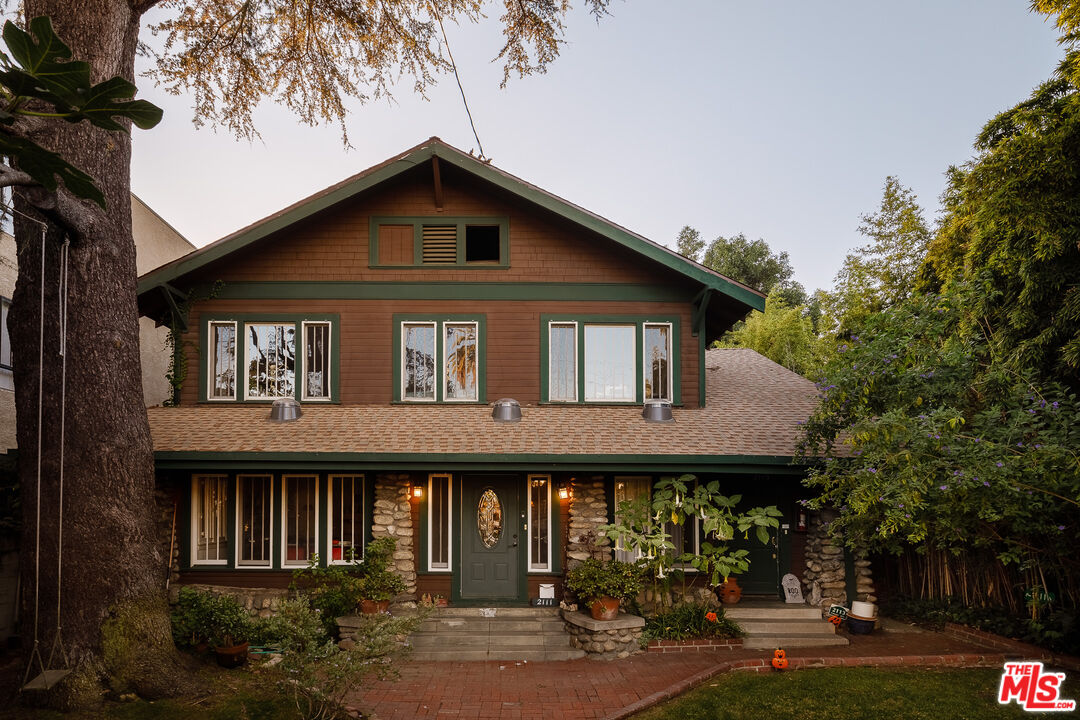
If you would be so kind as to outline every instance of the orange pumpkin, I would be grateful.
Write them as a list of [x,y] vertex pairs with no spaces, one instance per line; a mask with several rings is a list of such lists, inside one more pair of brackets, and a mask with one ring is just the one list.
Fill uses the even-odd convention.
[[777,648],[774,652],[774,658],[782,660],[786,658],[786,651],[781,648]]
[[841,623],[841,617],[833,615],[829,617],[828,622],[838,627]]
[[787,669],[789,660],[785,657],[774,657],[772,660],[772,666],[777,670],[783,670]]

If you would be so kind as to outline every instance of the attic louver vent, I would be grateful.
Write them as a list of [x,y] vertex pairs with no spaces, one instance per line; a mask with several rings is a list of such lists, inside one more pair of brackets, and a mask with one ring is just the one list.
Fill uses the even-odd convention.
[[422,263],[427,264],[455,264],[457,260],[457,225],[424,225],[422,231]]

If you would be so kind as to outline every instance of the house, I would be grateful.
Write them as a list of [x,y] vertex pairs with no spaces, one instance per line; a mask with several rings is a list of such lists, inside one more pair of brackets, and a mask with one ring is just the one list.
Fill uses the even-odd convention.
[[[144,276],[139,285],[141,312],[163,324],[177,318],[187,327],[180,344],[189,369],[178,407],[149,408],[159,486],[170,494],[177,529],[168,537],[179,582],[254,588],[284,587],[307,562],[344,563],[374,536],[397,538],[396,566],[414,593],[440,593],[456,604],[522,604],[540,595],[541,585],[559,585],[568,563],[597,551],[588,533],[614,517],[618,501],[648,492],[658,478],[692,473],[753,505],[774,504],[784,515],[770,545],[743,539],[752,556],[751,571],[740,579],[745,591],[777,597],[783,574],[802,571],[805,534],[798,530],[801,469],[791,466],[798,426],[817,401],[813,384],[747,349],[707,350],[708,344],[764,301],[763,295],[434,138]],[[282,397],[298,401],[303,416],[291,422],[271,422],[271,404]],[[648,422],[642,408],[670,402],[672,422]],[[681,532],[677,541],[689,549],[700,542],[699,532]]]

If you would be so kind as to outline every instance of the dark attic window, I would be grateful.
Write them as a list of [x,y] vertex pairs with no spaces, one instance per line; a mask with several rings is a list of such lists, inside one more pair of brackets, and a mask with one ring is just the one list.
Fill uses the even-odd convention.
[[498,225],[467,225],[465,229],[465,262],[470,263],[498,263],[500,259],[500,229]]

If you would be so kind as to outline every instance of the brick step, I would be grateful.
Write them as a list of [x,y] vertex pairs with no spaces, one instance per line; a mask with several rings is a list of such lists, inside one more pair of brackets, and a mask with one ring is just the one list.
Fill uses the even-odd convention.
[[758,635],[748,636],[743,639],[743,649],[767,649],[799,647],[816,647],[850,645],[849,641],[846,637],[835,635],[825,635],[816,633],[810,634],[799,634],[794,633],[783,635]]
[[826,635],[835,635],[835,629],[833,625],[819,618],[809,620],[771,619],[758,620],[739,619],[735,621],[748,636],[763,635],[809,635],[813,634]]
[[452,648],[435,650],[427,649],[415,649],[409,658],[419,661],[452,662],[491,661],[516,661],[541,662],[571,660],[585,657],[584,651],[579,649],[554,649],[534,650],[494,649],[490,650],[478,649],[462,649]]

